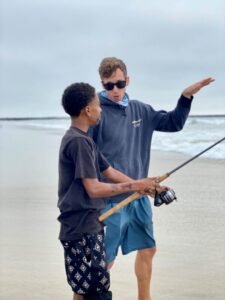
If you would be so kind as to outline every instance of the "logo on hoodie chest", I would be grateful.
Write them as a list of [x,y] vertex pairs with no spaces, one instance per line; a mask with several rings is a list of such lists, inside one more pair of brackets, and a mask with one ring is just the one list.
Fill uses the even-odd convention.
[[133,127],[136,127],[134,128],[139,127],[140,127],[142,120],[143,119],[139,119],[137,120],[133,120],[132,123]]

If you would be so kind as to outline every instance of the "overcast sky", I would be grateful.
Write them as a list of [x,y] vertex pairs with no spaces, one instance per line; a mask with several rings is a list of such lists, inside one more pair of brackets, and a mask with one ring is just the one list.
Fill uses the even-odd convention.
[[60,103],[60,99],[64,88],[73,82],[80,81],[85,81],[95,86],[98,91],[101,87],[98,72],[98,67],[102,58],[106,56],[115,56],[123,59],[127,65],[131,81],[127,91],[131,98],[138,99],[150,104],[156,109],[172,109],[183,89],[194,82],[209,76],[215,77],[216,81],[195,97],[192,109],[192,114],[225,113],[225,0],[172,0],[159,0],[155,1],[145,0],[110,1],[102,0],[42,0],[0,0],[1,33],[0,38],[0,117],[45,116],[65,116]]

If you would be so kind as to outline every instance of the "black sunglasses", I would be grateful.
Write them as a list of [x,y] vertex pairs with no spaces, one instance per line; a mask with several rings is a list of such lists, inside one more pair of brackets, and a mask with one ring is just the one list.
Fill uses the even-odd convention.
[[114,83],[113,82],[103,83],[104,88],[108,91],[113,90],[114,86],[115,86],[120,89],[125,88],[126,84],[126,81],[124,80],[120,80]]

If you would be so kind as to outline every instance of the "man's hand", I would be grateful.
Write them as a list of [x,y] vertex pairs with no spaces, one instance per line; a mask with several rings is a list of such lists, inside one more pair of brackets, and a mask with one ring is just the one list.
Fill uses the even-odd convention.
[[212,78],[211,77],[204,79],[186,88],[182,93],[183,96],[187,98],[191,99],[191,97],[195,94],[202,88],[208,85],[214,81],[216,81]]

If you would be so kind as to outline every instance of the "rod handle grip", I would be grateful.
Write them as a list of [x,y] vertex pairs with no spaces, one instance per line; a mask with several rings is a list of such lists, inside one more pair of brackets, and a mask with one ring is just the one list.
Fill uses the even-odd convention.
[[98,219],[98,220],[102,222],[104,220],[110,216],[115,213],[120,209],[134,200],[140,197],[141,194],[137,192],[135,193],[134,193],[130,196],[125,199],[110,209],[101,215]]

